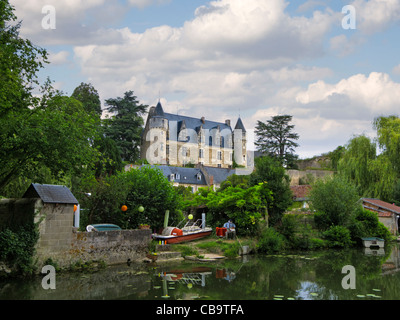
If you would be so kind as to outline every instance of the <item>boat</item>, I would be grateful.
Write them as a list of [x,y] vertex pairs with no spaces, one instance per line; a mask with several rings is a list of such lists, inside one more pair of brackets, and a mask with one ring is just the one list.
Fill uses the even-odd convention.
[[[202,214],[202,218],[194,222],[191,218],[187,222],[184,219],[181,223],[175,227],[168,226],[168,212],[167,210],[164,222],[164,227],[161,234],[152,234],[152,238],[164,242],[164,244],[171,244],[185,242],[194,240],[206,237],[212,234],[212,230],[210,227],[206,227],[205,222],[205,213]],[[186,222],[183,227],[180,228],[179,225],[183,223]]]
[[107,231],[122,230],[120,227],[114,224],[94,224],[92,225],[88,225],[86,228],[86,229],[88,232],[97,231]]

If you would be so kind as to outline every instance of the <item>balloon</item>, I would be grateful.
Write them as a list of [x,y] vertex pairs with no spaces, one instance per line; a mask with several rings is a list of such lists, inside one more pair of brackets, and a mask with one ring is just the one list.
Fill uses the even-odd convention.
[[138,210],[139,212],[143,212],[144,211],[144,207],[143,206],[139,206]]
[[74,213],[76,211],[78,207],[76,206],[78,205],[74,205]]
[[124,212],[128,210],[126,209],[128,209],[126,205],[123,205],[121,208],[121,210]]
[[190,220],[193,219],[193,215],[191,214],[190,213],[188,217]]

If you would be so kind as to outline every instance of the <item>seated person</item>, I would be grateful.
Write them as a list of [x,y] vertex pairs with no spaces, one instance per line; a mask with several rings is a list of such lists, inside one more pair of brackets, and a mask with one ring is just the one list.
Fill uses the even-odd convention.
[[225,223],[223,227],[227,229],[226,236],[226,238],[233,237],[231,238],[235,238],[236,233],[235,229],[236,227],[234,223],[233,223],[231,219],[229,221]]

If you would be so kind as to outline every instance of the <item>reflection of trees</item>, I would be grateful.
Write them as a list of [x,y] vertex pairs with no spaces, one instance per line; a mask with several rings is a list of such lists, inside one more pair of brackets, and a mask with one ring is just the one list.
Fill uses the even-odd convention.
[[[311,258],[310,252],[300,255],[248,256],[248,262],[244,263],[239,260],[226,260],[216,265],[211,265],[213,272],[206,277],[205,286],[177,286],[177,290],[171,293],[171,299],[193,297],[197,296],[203,299],[223,300],[230,299],[247,299],[256,300],[273,299],[275,295],[282,295],[286,300],[289,296],[298,299],[320,299],[324,300],[339,299],[355,299],[357,294],[376,293],[386,299],[398,299],[400,295],[400,272],[389,274],[382,276],[382,263],[390,256],[390,249],[386,248],[384,256],[365,255],[363,250],[338,250],[320,251]],[[346,265],[351,265],[355,267],[356,273],[356,290],[342,288],[342,280],[347,274],[342,274],[342,268]],[[230,282],[221,276],[217,277],[216,269],[235,273],[235,278]],[[372,291],[372,288],[382,289],[382,293]]]

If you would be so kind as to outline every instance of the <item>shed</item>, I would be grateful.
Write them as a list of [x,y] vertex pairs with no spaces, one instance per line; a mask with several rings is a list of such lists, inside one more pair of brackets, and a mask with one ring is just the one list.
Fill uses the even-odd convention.
[[22,197],[27,198],[37,199],[39,203],[36,208],[37,213],[34,220],[39,223],[39,227],[40,237],[37,246],[37,251],[40,256],[50,256],[54,250],[61,251],[69,249],[72,237],[75,217],[79,220],[79,210],[76,210],[77,214],[75,214],[74,205],[78,205],[78,201],[67,186],[60,185],[53,185],[32,183]]
[[391,233],[395,235],[399,229],[399,223],[400,207],[394,204],[383,201],[379,199],[369,198],[362,198],[362,206],[366,209],[377,213],[379,221],[383,223],[387,227]]

